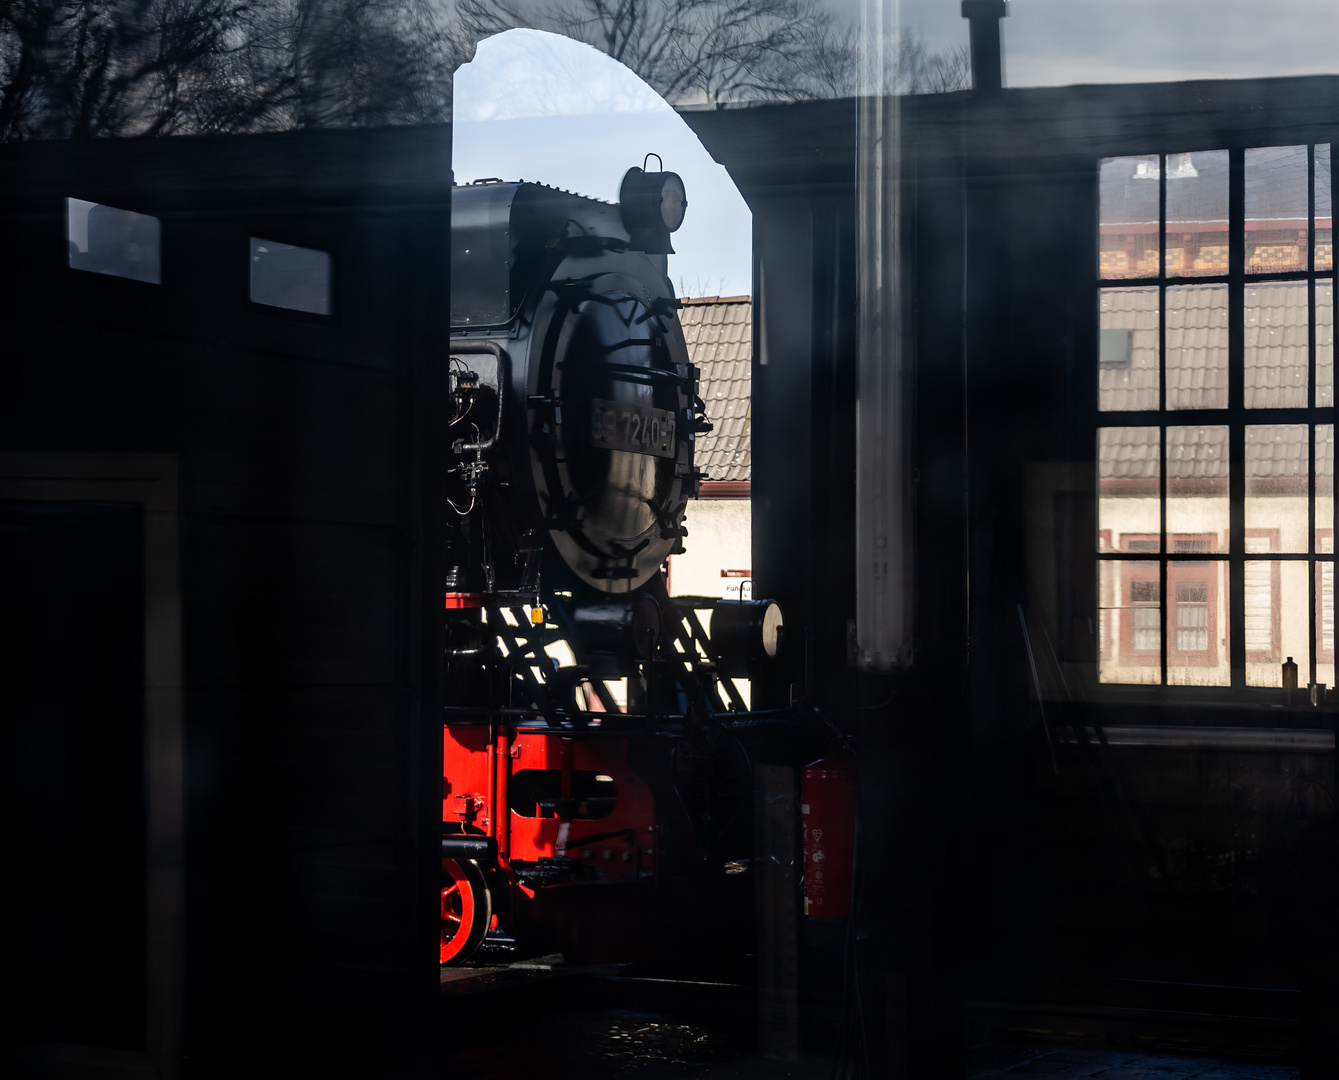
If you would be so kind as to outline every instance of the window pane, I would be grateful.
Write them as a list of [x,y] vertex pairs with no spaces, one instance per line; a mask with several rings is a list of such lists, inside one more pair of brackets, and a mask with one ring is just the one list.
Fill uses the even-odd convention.
[[1158,551],[1161,527],[1159,429],[1155,427],[1099,428],[1099,472],[1098,543],[1100,551]]
[[1157,287],[1102,289],[1099,293],[1099,409],[1108,411],[1131,410],[1155,410],[1159,408],[1159,304]]
[[331,310],[331,255],[324,251],[289,245],[251,237],[250,298],[255,303],[327,316]]
[[1229,486],[1228,429],[1225,425],[1209,426],[1176,426],[1167,428],[1167,491],[1166,526],[1169,537],[1168,552],[1224,552],[1228,550],[1230,514],[1229,507]]
[[1322,144],[1315,147],[1315,240],[1316,246],[1315,265],[1317,270],[1333,269],[1333,239],[1331,185],[1331,144]]
[[1290,657],[1299,667],[1299,685],[1308,681],[1310,668],[1308,565],[1305,561],[1247,561],[1244,565],[1246,685],[1282,687],[1282,664]]
[[1307,170],[1305,146],[1267,146],[1262,149],[1246,151],[1246,272],[1259,274],[1283,270],[1305,270],[1307,266]]
[[1316,631],[1317,651],[1317,680],[1332,688],[1335,684],[1334,632],[1334,562],[1328,561],[1316,564],[1317,624]]
[[1228,155],[1226,151],[1167,154],[1167,184],[1166,273],[1168,277],[1226,275],[1228,271]]
[[1099,564],[1099,681],[1112,683],[1159,684],[1161,680],[1161,617],[1159,565],[1156,561],[1133,561],[1103,560]]
[[1228,591],[1228,564],[1223,560],[1173,561],[1168,563],[1167,590],[1170,601],[1167,616],[1168,650],[1168,683],[1174,685],[1230,685],[1230,650],[1228,646],[1229,627],[1226,610]]
[[1170,286],[1166,294],[1166,405],[1169,409],[1226,408],[1228,404],[1228,298],[1226,285]]
[[1335,290],[1331,281],[1317,281],[1316,287],[1316,407],[1330,407],[1334,405],[1333,389],[1334,385],[1333,348],[1334,308],[1333,299]]
[[1159,158],[1155,155],[1105,159],[1100,164],[1100,213],[1099,276],[1108,279],[1139,277],[1154,277],[1158,276],[1159,186]]
[[1308,326],[1308,290],[1305,281],[1249,286],[1245,291],[1245,404],[1247,408],[1307,407]]
[[1245,432],[1245,524],[1247,541],[1254,539],[1264,541],[1263,546],[1247,547],[1247,551],[1304,553],[1308,551],[1308,512],[1309,430],[1307,425],[1247,425]]
[[160,257],[160,221],[155,217],[67,197],[67,238],[68,264],[71,268],[156,284],[161,284]]
[[1334,553],[1333,541],[1334,505],[1333,499],[1334,457],[1334,440],[1335,424],[1316,425],[1315,434],[1315,506],[1314,517],[1316,530],[1315,549],[1316,553]]

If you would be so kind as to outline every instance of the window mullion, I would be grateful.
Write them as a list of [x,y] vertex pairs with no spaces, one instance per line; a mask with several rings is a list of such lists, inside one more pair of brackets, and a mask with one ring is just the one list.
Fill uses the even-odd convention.
[[1245,600],[1244,575],[1245,520],[1244,298],[1245,262],[1245,150],[1237,148],[1229,151],[1229,335],[1229,492],[1230,512],[1229,535],[1229,644],[1232,688],[1245,687]]

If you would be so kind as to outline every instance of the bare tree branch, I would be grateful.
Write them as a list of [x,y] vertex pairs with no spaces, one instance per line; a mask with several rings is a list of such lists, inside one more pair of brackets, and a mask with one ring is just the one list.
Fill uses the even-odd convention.
[[[853,95],[857,90],[857,35],[815,0],[457,0],[453,8],[447,0],[0,0],[0,140],[172,134],[400,124],[446,119],[450,114],[451,75],[482,37],[524,25],[585,41],[627,66],[675,105],[799,100]],[[914,34],[896,43],[895,92],[934,93],[963,88],[968,82],[967,49],[934,56]]]

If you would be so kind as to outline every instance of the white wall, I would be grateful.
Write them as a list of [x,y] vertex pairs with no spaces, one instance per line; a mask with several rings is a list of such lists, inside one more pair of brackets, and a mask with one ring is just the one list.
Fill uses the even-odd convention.
[[685,517],[688,534],[684,541],[685,553],[670,558],[670,592],[674,596],[695,595],[717,597],[721,595],[721,570],[751,570],[751,502],[746,498],[702,499],[690,501]]

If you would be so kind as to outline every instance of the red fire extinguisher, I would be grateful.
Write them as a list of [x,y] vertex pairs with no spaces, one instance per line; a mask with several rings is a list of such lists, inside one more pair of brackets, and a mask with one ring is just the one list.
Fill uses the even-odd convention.
[[816,918],[842,918],[849,914],[854,852],[858,773],[855,759],[842,755],[822,759],[805,767],[801,779],[801,800],[803,851],[804,915]]

